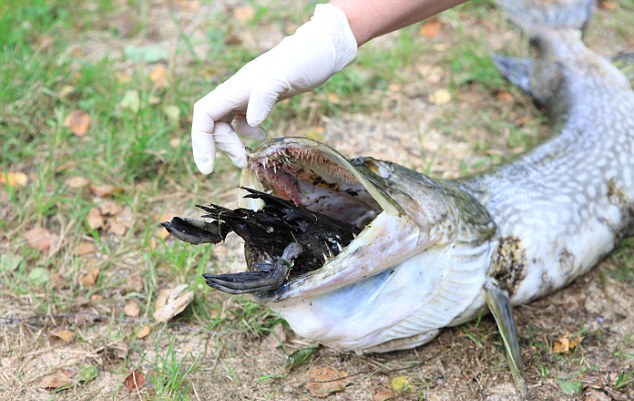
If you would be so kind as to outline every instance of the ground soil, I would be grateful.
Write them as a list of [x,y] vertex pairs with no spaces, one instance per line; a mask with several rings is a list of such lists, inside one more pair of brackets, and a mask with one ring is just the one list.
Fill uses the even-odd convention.
[[[347,372],[348,387],[327,397],[331,400],[380,400],[389,397],[406,400],[519,400],[493,320],[487,316],[479,321],[444,330],[433,342],[413,350],[366,356],[323,349],[306,364],[288,373],[284,366],[289,353],[309,345],[284,325],[274,331],[283,340],[280,345],[275,335],[256,336],[238,329],[216,328],[207,330],[199,325],[176,321],[169,325],[177,355],[186,358],[189,352],[201,353],[197,371],[186,377],[193,389],[190,399],[213,400],[313,400],[307,386],[312,367],[327,367]],[[534,139],[548,135],[546,126],[539,122],[539,111],[526,99],[514,92],[511,100],[477,86],[462,85],[452,94],[451,105],[433,105],[427,97],[435,89],[449,86],[450,73],[443,70],[439,79],[428,82],[421,71],[442,59],[442,50],[423,55],[410,70],[410,83],[399,81],[389,93],[383,93],[379,108],[361,113],[342,111],[335,116],[320,118],[322,139],[348,156],[363,155],[386,159],[445,178],[461,175],[461,165],[491,164],[491,155],[511,156],[526,149],[508,146],[508,132],[493,132],[477,118],[483,107],[513,123],[531,125]],[[634,400],[634,387],[617,389],[615,385],[620,372],[633,370],[634,292],[631,283],[617,279],[615,273],[634,258],[634,252],[626,248],[565,288],[530,304],[515,308],[526,379],[533,400]],[[65,324],[58,319],[28,320],[38,312],[30,309],[29,295],[22,296],[17,304],[2,304],[0,311],[20,309],[21,313],[11,314],[23,322],[0,325],[0,348],[12,351],[0,355],[0,399],[134,400],[147,398],[152,386],[138,394],[126,391],[122,383],[127,373],[115,342],[97,349],[91,345],[125,327],[125,323],[107,317],[96,322],[72,323],[83,336],[83,341],[67,345],[46,336],[52,326]],[[475,39],[485,41],[492,50],[524,46],[511,27],[498,22],[492,23],[481,17],[466,17],[463,23]],[[62,367],[72,369],[85,364],[100,365],[100,376],[90,384],[57,393],[37,387],[43,377]],[[591,46],[606,55],[633,45],[601,24],[616,17],[602,9],[587,36]],[[157,43],[170,42],[174,3],[158,1],[149,16],[150,32]],[[216,4],[199,8],[181,7],[179,23],[191,30],[204,23],[204,15],[219,8]],[[567,354],[553,353],[554,342],[567,334],[582,332],[582,344]],[[148,362],[167,346],[165,340],[151,338],[137,350]],[[242,306],[235,298],[209,290],[209,299],[223,306],[222,314]],[[442,34],[433,40],[447,48],[462,38],[448,22]],[[584,382],[581,395],[566,395],[558,383],[575,379]],[[100,41],[100,32],[95,32],[90,46],[98,59],[100,50],[117,51],[117,47]],[[411,384],[411,391],[400,394],[392,391],[392,379],[403,375]],[[110,22],[125,31],[127,24],[124,9],[120,17]],[[479,150],[471,144],[487,142],[487,149]],[[448,106],[455,110],[448,118],[444,113]],[[293,135],[290,129],[271,135]],[[151,373],[151,362],[140,367]],[[90,312],[107,315],[103,309]],[[255,35],[256,26],[247,35]]]

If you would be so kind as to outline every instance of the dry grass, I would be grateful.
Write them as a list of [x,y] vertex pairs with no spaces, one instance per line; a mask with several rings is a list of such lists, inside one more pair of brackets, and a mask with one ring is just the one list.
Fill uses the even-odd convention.
[[[0,196],[0,399],[136,400],[141,399],[240,400],[245,399],[312,400],[307,388],[311,367],[326,367],[347,372],[350,385],[328,399],[355,400],[381,399],[494,400],[517,398],[495,326],[489,317],[444,331],[433,343],[414,350],[364,357],[323,349],[290,373],[284,366],[290,353],[311,346],[293,334],[279,317],[241,297],[229,297],[206,288],[199,274],[208,270],[227,271],[241,266],[236,242],[210,251],[163,238],[155,225],[161,216],[186,211],[195,216],[194,204],[208,201],[234,203],[237,172],[225,160],[211,178],[195,173],[188,146],[191,104],[251,57],[274,43],[308,17],[312,7],[278,2],[120,1],[93,0],[74,8],[64,2],[10,1],[0,7],[7,29],[0,34],[2,54],[0,129],[1,171],[28,175],[27,185],[3,185]],[[525,44],[488,2],[477,2],[441,15],[441,29],[431,38],[421,38],[418,26],[376,41],[363,51],[355,65],[317,91],[280,104],[266,125],[271,135],[307,135],[327,142],[348,156],[365,155],[389,159],[439,177],[453,177],[477,171],[513,157],[544,138],[547,132],[539,113],[521,93],[498,79],[486,57],[490,50],[516,52]],[[626,241],[609,259],[566,289],[516,310],[527,379],[535,399],[633,399],[634,387],[627,379],[634,368],[633,273],[634,247]],[[634,45],[634,4],[622,1],[615,10],[599,10],[586,39],[605,56]],[[196,296],[185,312],[164,325],[152,318],[159,289],[187,283]],[[86,136],[73,135],[63,120],[73,110],[84,110],[91,118]],[[553,343],[567,333],[585,338],[570,354],[553,353]],[[44,379],[59,371],[68,378],[66,387],[57,391],[42,387]],[[123,381],[134,369],[145,374],[145,383],[129,391]],[[49,244],[35,245],[25,233],[43,226]],[[582,396],[565,395],[560,383],[582,382]],[[449,90],[451,102],[436,105],[428,99],[437,90]],[[394,393],[390,382],[400,376],[410,382],[410,391]],[[104,219],[104,227],[91,227],[94,207]],[[114,193],[102,195],[89,186],[114,185]],[[56,335],[63,329],[73,334],[68,342]],[[136,338],[146,325],[151,329],[148,337]],[[72,177],[84,177],[88,184],[77,186]],[[136,303],[138,315],[125,307]],[[108,214],[99,208],[119,206]]]

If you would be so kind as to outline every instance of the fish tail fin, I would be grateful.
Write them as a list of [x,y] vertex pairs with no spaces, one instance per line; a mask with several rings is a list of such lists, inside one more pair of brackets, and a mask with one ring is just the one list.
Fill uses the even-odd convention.
[[519,26],[530,37],[541,32],[545,29],[551,28],[558,29],[566,29],[578,31],[584,31],[591,17],[595,7],[595,0],[496,0],[497,4],[508,15],[512,22]]
[[[564,71],[563,64],[569,69],[573,64],[569,57],[574,57],[578,63],[588,66],[597,65],[598,56],[588,51],[582,41],[583,32],[588,24],[595,7],[595,0],[496,0],[498,5],[508,16],[511,22],[519,27],[530,38],[530,45],[533,50],[532,60],[496,55],[494,59],[497,68],[503,76],[529,94],[536,103],[549,109],[553,106],[555,111],[552,117],[562,115],[556,108],[560,103],[557,96],[560,91],[560,84],[564,81],[563,74],[570,74]],[[582,76],[580,71],[572,76],[575,80]]]

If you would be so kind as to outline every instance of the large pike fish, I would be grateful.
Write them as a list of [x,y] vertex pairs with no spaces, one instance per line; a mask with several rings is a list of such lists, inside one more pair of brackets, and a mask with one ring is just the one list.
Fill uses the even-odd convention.
[[[236,211],[209,206],[210,220],[178,219],[165,224],[176,237],[193,243],[218,242],[231,230],[239,233],[250,218],[262,231],[246,241],[245,250],[250,272],[227,275],[206,275],[209,285],[231,293],[252,293],[255,300],[281,314],[298,334],[339,350],[382,352],[416,347],[433,339],[442,328],[457,325],[472,319],[488,307],[498,323],[514,377],[524,392],[521,361],[511,306],[536,299],[566,285],[595,266],[634,226],[634,93],[627,79],[612,64],[585,47],[581,33],[594,7],[589,0],[521,1],[501,0],[501,5],[515,23],[528,35],[535,57],[531,60],[497,56],[494,60],[504,76],[527,92],[548,111],[556,136],[517,160],[477,177],[448,181],[434,179],[394,163],[367,158],[348,159],[326,145],[308,139],[286,138],[267,141],[249,154],[249,165],[243,176],[242,185],[250,188],[244,209]],[[261,242],[272,236],[282,243],[263,247]],[[311,221],[321,228],[310,233]],[[300,259],[308,250],[311,258]]]

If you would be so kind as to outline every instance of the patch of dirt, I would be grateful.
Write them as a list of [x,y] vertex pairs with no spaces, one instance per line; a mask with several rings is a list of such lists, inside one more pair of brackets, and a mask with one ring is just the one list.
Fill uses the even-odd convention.
[[[306,386],[312,367],[327,367],[349,373],[350,386],[325,398],[331,400],[368,400],[380,389],[391,391],[391,380],[399,375],[408,378],[413,390],[392,396],[400,400],[519,400],[509,371],[500,338],[490,316],[479,321],[446,329],[430,344],[411,350],[378,355],[361,356],[324,349],[307,364],[287,373],[284,367],[288,354],[310,345],[285,328],[286,340],[282,347],[273,348],[265,336],[255,336],[246,331],[227,329],[222,325],[209,329],[196,322],[170,324],[175,356],[186,361],[189,353],[200,353],[199,369],[186,377],[191,399],[222,400],[266,399],[285,400],[313,400]],[[386,93],[382,107],[365,114],[343,112],[336,117],[322,117],[325,141],[348,156],[364,155],[395,161],[433,176],[447,178],[459,176],[463,165],[491,164],[491,156],[510,157],[525,150],[527,146],[509,147],[509,131],[492,131],[478,116],[483,107],[491,111],[491,116],[534,128],[536,139],[545,136],[546,128],[536,122],[537,112],[526,99],[516,96],[510,103],[500,103],[492,92],[467,85],[458,88],[450,105],[431,105],[427,96],[435,89],[449,87],[449,77],[445,75],[432,83],[412,71],[411,86]],[[623,340],[634,333],[634,293],[631,284],[611,278],[620,262],[610,259],[562,290],[530,304],[515,309],[529,390],[535,400],[573,399],[563,393],[557,382],[579,375],[584,384],[583,393],[574,399],[634,399],[634,388],[614,389],[619,372],[634,369],[632,360],[615,355],[634,352]],[[153,394],[151,385],[138,394],[128,392],[122,383],[130,372],[122,367],[136,364],[146,374],[155,373],[156,361],[169,347],[155,335],[133,343],[129,338],[148,322],[142,319],[104,320],[84,325],[72,325],[81,340],[68,344],[48,338],[47,329],[60,326],[47,319],[32,321],[26,318],[40,312],[35,306],[44,295],[12,296],[0,306],[2,315],[25,321],[0,321],[0,400],[59,400],[144,399]],[[87,58],[98,59],[110,54],[121,57],[125,46],[165,45],[173,61],[181,33],[195,43],[194,52],[204,59],[210,50],[204,35],[219,9],[231,10],[239,2],[157,1],[147,11],[147,33],[137,37],[139,18],[124,5],[111,21],[78,41],[78,48]],[[477,40],[488,40],[491,48],[509,47],[520,42],[507,25],[500,35],[501,25],[486,18],[461,14],[463,24]],[[84,365],[96,366],[100,373],[94,381],[54,394],[37,386],[42,378],[64,367],[76,372]],[[240,40],[256,52],[270,46],[287,29],[250,27]],[[241,270],[241,244],[237,240],[214,250],[224,272]],[[584,330],[582,344],[569,354],[561,355],[551,352],[553,341],[564,333]],[[622,39],[595,27],[587,36],[604,54],[623,47]],[[242,306],[235,298],[207,290],[204,295],[223,307],[219,315],[228,315]],[[110,342],[112,331],[137,348],[129,352]],[[432,65],[443,57],[442,52],[421,55],[420,64]],[[445,31],[441,40],[449,44],[465,38],[452,29]],[[228,190],[212,200],[222,205],[236,193]],[[175,199],[172,210],[184,210],[184,199]],[[178,65],[186,66],[191,55],[181,53]],[[599,10],[598,22],[615,17]],[[117,266],[127,274],[139,266]],[[488,143],[486,150],[475,148],[474,143]],[[294,135],[290,129],[277,135]]]

